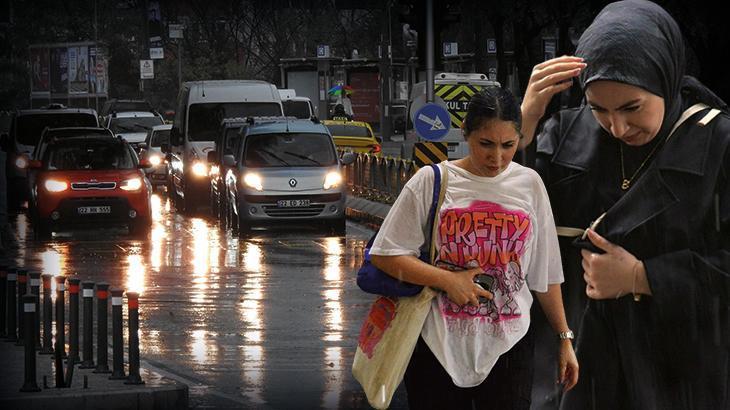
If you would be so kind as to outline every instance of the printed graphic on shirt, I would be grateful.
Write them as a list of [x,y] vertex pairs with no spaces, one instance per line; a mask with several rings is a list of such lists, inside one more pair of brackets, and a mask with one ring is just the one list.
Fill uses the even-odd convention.
[[522,313],[515,297],[525,284],[525,276],[521,264],[521,257],[524,253],[531,234],[531,222],[526,212],[506,209],[496,203],[484,201],[473,201],[468,208],[450,208],[441,212],[439,230],[440,245],[438,261],[455,266],[466,268],[479,265],[486,274],[494,277],[493,299],[476,306],[468,305],[460,306],[452,302],[443,293],[439,296],[443,314],[449,322],[450,326],[459,326],[450,319],[478,319],[491,323],[495,323],[513,320],[521,317]]
[[373,304],[369,313],[361,328],[358,345],[368,358],[372,358],[373,352],[383,335],[394,319],[396,315],[396,305],[394,301],[386,297],[379,297]]

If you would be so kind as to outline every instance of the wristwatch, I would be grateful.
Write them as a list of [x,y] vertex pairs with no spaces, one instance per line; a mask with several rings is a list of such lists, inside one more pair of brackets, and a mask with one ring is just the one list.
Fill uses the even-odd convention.
[[570,330],[563,332],[559,332],[558,335],[559,339],[563,340],[570,339],[574,339],[574,334],[572,330]]

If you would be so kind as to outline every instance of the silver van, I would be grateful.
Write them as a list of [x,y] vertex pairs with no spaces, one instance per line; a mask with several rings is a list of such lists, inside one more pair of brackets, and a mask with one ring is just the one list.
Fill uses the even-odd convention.
[[242,234],[257,226],[268,226],[278,222],[286,222],[288,227],[296,223],[307,225],[323,225],[338,234],[345,234],[345,203],[347,189],[342,167],[353,162],[355,158],[353,153],[345,153],[342,158],[338,157],[332,137],[327,128],[316,119],[305,120],[288,117],[280,119],[268,119],[249,118],[246,126],[242,127],[233,153],[222,156],[223,165],[227,168],[225,176],[226,208],[222,213],[226,224]]
[[216,81],[184,82],[178,97],[176,113],[170,135],[170,145],[163,147],[163,151],[169,153],[168,187],[170,188],[170,196],[179,211],[195,211],[199,206],[208,204],[210,184],[208,173],[207,153],[212,150],[222,119],[233,117],[266,116],[283,116],[283,109],[280,96],[275,86],[264,81],[244,80],[220,80]]

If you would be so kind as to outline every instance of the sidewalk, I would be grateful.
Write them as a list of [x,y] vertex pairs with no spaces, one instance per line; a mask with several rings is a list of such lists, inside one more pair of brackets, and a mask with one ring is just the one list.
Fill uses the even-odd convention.
[[[55,388],[53,355],[36,355],[37,382],[40,392],[24,393],[19,391],[24,382],[24,352],[22,347],[6,341],[0,340],[0,406],[4,410],[64,409],[73,410],[96,409],[188,409],[188,386],[141,368],[140,374],[145,385],[126,385],[123,380],[108,380],[109,374],[95,374],[92,369],[80,369],[75,366],[71,388]],[[84,376],[88,377],[88,388],[84,389]],[[48,386],[44,387],[44,375]]]

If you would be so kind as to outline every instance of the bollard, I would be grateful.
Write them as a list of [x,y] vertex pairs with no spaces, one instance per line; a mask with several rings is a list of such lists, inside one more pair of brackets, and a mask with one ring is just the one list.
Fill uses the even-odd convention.
[[129,359],[129,375],[125,384],[144,384],[145,382],[141,379],[140,372],[139,341],[139,337],[138,333],[139,329],[139,294],[136,292],[127,292],[128,304],[128,313],[129,323],[128,327],[129,337],[128,351]]
[[7,313],[6,309],[7,287],[7,265],[3,263],[0,263],[0,338],[6,337],[6,317]]
[[56,302],[55,331],[56,349],[60,347],[61,351],[60,354],[62,358],[66,358],[65,341],[65,285],[66,277],[63,275],[59,275],[55,277],[56,283]]
[[7,309],[6,332],[6,341],[10,342],[14,342],[18,340],[17,333],[17,311],[16,290],[17,274],[15,269],[9,269],[6,278],[7,286],[7,300],[6,305]]
[[112,375],[108,378],[113,380],[126,379],[124,367],[123,325],[123,313],[122,308],[123,290],[119,289],[111,289],[112,303],[112,333],[113,355],[113,370]]
[[25,380],[23,385],[20,390],[22,392],[36,392],[40,391],[36,379],[36,360],[34,334],[33,324],[35,323],[36,307],[35,303],[36,299],[35,295],[30,294],[22,296],[24,317],[23,317],[25,336],[24,334],[25,367],[24,371],[25,375]]
[[68,278],[69,284],[69,348],[69,362],[72,366],[80,362],[79,353],[79,298],[80,280],[78,277]]
[[23,296],[23,317],[25,334],[23,339],[24,343],[25,367],[24,371],[25,377],[24,385],[20,388],[20,392],[36,392],[40,391],[36,379],[36,361],[34,335],[33,325],[35,321],[36,310],[35,299],[35,295],[29,294]]
[[40,292],[40,272],[30,272],[29,274],[30,294],[34,295],[35,310],[33,326],[33,336],[35,343],[35,348],[38,352],[41,350],[40,337],[40,298],[39,300]]
[[93,308],[94,282],[82,282],[83,313],[83,360],[79,368],[84,369],[94,368],[95,366],[93,358]]
[[24,332],[24,315],[23,298],[27,291],[28,279],[27,270],[23,269],[17,269],[17,333],[17,337],[16,346],[23,346]]
[[53,275],[49,274],[43,274],[41,275],[43,287],[43,346],[39,354],[53,354],[52,337],[52,299],[51,294],[52,290],[51,283],[53,279]]
[[105,283],[99,283],[97,286],[97,290],[96,294],[97,298],[97,308],[98,312],[97,325],[97,365],[93,373],[111,373],[108,366],[108,294],[109,284]]
[[65,382],[64,378],[63,365],[62,350],[64,348],[57,339],[55,345],[54,353],[55,371],[55,376],[56,388],[61,388],[65,387]]

